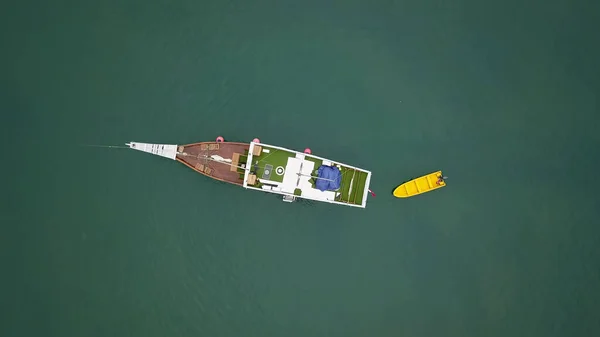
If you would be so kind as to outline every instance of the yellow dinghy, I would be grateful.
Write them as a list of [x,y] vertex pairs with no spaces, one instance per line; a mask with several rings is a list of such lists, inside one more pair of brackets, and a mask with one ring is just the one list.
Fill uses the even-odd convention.
[[398,198],[405,198],[417,195],[437,189],[446,186],[445,180],[447,177],[442,176],[442,171],[438,171],[417,178],[404,183],[399,186],[393,191],[393,195]]

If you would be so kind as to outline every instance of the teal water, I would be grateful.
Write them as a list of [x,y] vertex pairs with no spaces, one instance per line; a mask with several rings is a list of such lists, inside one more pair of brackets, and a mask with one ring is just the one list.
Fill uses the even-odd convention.
[[[0,103],[5,154],[3,165],[1,336],[503,336],[592,336],[600,334],[600,252],[598,181],[600,50],[597,40],[599,4],[591,1],[526,2],[516,1],[182,1],[29,1],[3,5]],[[86,144],[120,145],[129,140],[179,144],[213,139],[219,135],[238,142],[258,137],[264,142],[301,150],[311,146],[313,153],[371,170],[373,197],[365,210],[311,203],[286,204],[279,198],[212,181],[175,162],[128,150],[82,147]],[[411,199],[393,199],[390,191],[404,180],[440,169],[449,177],[447,188]]]

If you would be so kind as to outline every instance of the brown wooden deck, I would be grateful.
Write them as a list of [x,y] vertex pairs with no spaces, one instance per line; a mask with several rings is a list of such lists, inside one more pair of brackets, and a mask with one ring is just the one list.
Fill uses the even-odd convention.
[[232,159],[232,164],[239,166],[240,157],[246,156],[250,143],[226,142],[212,142],[203,142],[184,145],[179,147],[176,160],[184,164],[197,172],[214,179],[239,185],[242,185],[243,181],[238,170],[228,163],[222,163],[206,158],[217,154],[225,159]]

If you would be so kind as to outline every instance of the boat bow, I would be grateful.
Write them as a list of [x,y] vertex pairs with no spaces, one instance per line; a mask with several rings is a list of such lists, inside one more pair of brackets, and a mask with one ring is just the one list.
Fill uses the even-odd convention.
[[157,144],[134,142],[130,142],[125,144],[130,148],[136,150],[164,157],[175,160],[178,152],[178,146],[169,144]]

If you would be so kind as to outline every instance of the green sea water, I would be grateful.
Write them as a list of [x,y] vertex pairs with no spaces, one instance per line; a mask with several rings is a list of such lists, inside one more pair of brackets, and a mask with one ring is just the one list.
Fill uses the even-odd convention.
[[[0,109],[4,150],[0,253],[2,263],[0,336],[162,336],[259,337],[332,336],[503,336],[592,336],[600,334],[600,207],[598,198],[600,57],[598,40],[600,4],[590,1],[288,1],[190,0],[56,1],[28,0],[3,4],[0,12],[2,33]],[[371,170],[373,197],[364,210],[309,202],[284,204],[278,196],[249,191],[205,178],[177,162],[129,150],[86,147],[82,144],[119,145],[129,141],[181,144],[215,139],[219,134],[232,141],[248,141],[258,136],[263,142],[299,150],[310,147],[314,154]],[[394,199],[390,192],[402,181],[441,169],[449,177],[446,188],[407,200]]]

